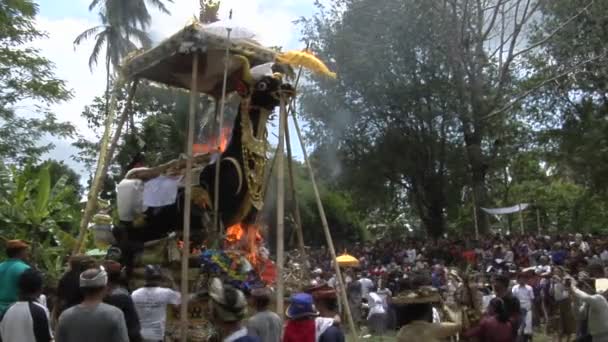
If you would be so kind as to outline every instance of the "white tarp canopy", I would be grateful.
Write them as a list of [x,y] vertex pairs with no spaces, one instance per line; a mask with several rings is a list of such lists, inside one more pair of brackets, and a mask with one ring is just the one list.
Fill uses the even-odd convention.
[[524,210],[529,207],[529,203],[521,203],[514,206],[509,207],[497,208],[480,208],[484,211],[489,214],[496,215],[500,215],[516,213]]

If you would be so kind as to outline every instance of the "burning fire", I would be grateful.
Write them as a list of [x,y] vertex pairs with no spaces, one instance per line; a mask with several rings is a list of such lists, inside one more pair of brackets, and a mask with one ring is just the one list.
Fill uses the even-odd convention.
[[246,253],[246,257],[254,267],[258,266],[259,260],[258,252],[263,240],[259,227],[255,224],[247,225],[240,223],[229,227],[226,232],[225,245],[226,249],[241,249]]
[[[214,137],[207,142],[193,145],[193,154],[201,154],[212,153],[217,151],[217,137]],[[227,147],[231,135],[232,127],[223,127],[222,132],[219,138],[219,146],[220,152],[224,152]]]

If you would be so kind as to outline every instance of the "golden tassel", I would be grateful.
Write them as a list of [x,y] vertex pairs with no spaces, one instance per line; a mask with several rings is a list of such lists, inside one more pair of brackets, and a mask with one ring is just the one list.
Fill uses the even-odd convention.
[[304,51],[292,50],[286,52],[277,54],[276,61],[279,63],[285,64],[293,66],[300,66],[312,71],[316,73],[322,74],[335,79],[337,74],[333,72],[319,59],[310,52],[306,50]]

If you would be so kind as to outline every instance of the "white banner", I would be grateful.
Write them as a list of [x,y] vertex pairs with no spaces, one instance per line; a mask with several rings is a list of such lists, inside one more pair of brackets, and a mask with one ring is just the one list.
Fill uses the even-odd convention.
[[499,208],[480,208],[484,211],[489,214],[496,215],[500,215],[516,213],[520,211],[522,211],[529,207],[529,204],[525,203],[522,203],[517,205],[509,207]]

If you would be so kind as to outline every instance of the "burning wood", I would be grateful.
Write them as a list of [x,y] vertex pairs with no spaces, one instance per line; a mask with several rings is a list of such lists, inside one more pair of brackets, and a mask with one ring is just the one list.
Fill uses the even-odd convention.
[[218,137],[211,138],[208,142],[202,143],[198,143],[193,145],[193,154],[203,154],[216,152],[219,145],[220,152],[224,152],[226,149],[231,136],[232,130],[232,126],[224,126],[221,133],[219,137],[219,144],[218,143]]
[[246,257],[252,265],[255,267],[259,266],[260,257],[259,255],[263,240],[259,227],[255,224],[248,224],[238,223],[238,224],[231,226],[226,230],[225,245],[225,249],[238,249],[242,250],[246,253]]

